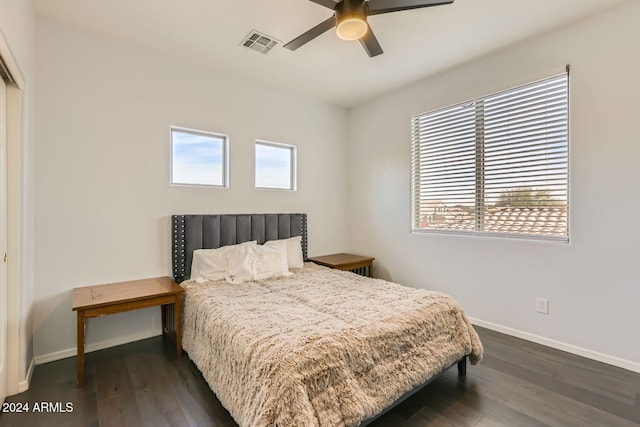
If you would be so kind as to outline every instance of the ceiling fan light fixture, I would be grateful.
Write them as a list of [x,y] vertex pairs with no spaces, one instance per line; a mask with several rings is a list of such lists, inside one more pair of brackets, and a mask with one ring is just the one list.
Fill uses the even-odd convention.
[[345,40],[356,40],[365,36],[368,31],[369,27],[367,23],[367,5],[365,1],[361,0],[343,0],[337,4],[335,9],[336,27],[336,33],[339,38]]
[[368,25],[366,21],[359,17],[350,17],[352,18],[347,18],[338,23],[336,29],[336,33],[338,37],[344,40],[356,40],[361,38],[367,33],[368,29]]

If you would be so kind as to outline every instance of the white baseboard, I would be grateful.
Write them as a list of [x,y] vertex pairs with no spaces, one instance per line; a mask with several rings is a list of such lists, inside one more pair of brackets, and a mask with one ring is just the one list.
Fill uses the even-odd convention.
[[18,393],[26,392],[29,388],[30,383],[31,379],[35,366],[35,359],[32,358],[27,371],[25,380],[22,381],[18,383]]
[[[136,334],[112,339],[85,345],[85,354],[91,352],[132,342],[157,336],[162,334],[161,328],[157,330],[151,330]],[[35,364],[38,365],[70,357],[73,357],[77,355],[77,347],[73,347],[68,349],[37,356],[35,358]]]
[[569,344],[511,328],[473,318],[469,318],[470,322],[474,325],[519,338],[556,349],[597,361],[625,369],[633,372],[640,373],[640,363],[635,362],[616,357]]

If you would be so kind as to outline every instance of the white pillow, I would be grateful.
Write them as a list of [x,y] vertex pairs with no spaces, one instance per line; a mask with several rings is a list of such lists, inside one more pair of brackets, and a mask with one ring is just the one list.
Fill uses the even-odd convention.
[[267,241],[263,246],[268,246],[277,247],[281,245],[286,245],[288,267],[289,269],[298,268],[303,268],[304,262],[301,244],[302,238],[301,236],[298,236],[286,239]]
[[285,242],[280,243],[282,244],[276,245],[262,246],[270,249],[277,249],[280,254],[280,269],[283,276],[291,275],[290,271],[289,273],[288,266],[287,247]]
[[198,249],[193,252],[193,256],[190,277],[198,282],[206,280],[224,280],[227,267],[227,259],[224,253],[231,248],[246,246],[253,246],[257,245],[257,241],[250,241],[235,245],[225,246],[215,249]]
[[286,254],[282,248],[270,247],[258,245],[231,248],[226,252],[227,262],[227,269],[225,273],[225,278],[229,283],[239,284],[246,281],[268,279],[266,278],[285,276],[291,274],[286,267]]

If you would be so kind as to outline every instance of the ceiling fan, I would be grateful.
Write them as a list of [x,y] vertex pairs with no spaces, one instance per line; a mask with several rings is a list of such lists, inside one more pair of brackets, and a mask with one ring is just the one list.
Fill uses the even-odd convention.
[[319,36],[335,26],[338,37],[344,40],[359,40],[369,57],[374,57],[383,53],[382,48],[366,20],[368,16],[453,3],[454,0],[345,0],[338,1],[329,0],[310,0],[315,3],[333,10],[334,15],[286,44],[282,47],[295,50]]

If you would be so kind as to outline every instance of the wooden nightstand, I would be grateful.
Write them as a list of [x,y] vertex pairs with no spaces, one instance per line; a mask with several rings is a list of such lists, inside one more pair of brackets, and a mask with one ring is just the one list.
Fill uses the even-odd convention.
[[[171,335],[175,332],[176,351],[178,356],[181,356],[182,348],[181,340],[182,310],[182,297],[184,289],[177,285],[170,277],[159,277],[146,279],[76,288],[73,291],[73,303],[72,310],[77,312],[77,386],[82,386],[84,382],[84,358],[85,324],[86,318],[103,316],[110,314],[161,305],[162,309],[163,331]],[[168,325],[169,310],[172,305],[175,331],[170,330],[172,325]]]
[[310,257],[309,260],[318,264],[326,266],[335,269],[346,271],[350,271],[364,276],[373,277],[372,273],[373,271],[373,260],[376,258],[343,253],[341,253],[315,257]]

